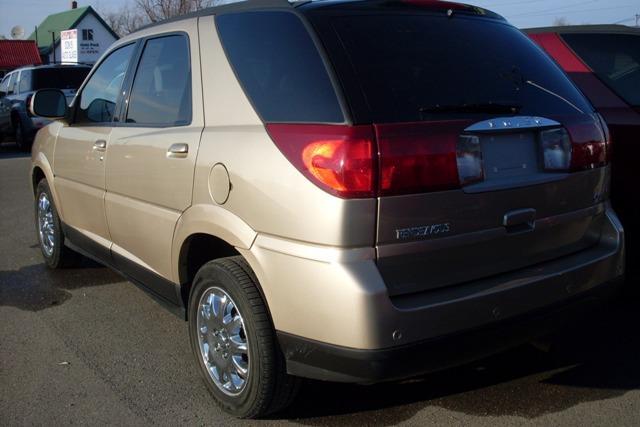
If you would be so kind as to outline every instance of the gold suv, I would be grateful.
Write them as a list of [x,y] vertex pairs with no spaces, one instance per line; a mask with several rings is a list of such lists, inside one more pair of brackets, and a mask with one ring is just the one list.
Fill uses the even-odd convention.
[[71,265],[80,253],[114,268],[187,321],[195,359],[215,400],[227,411],[240,417],[256,417],[282,409],[293,400],[301,377],[343,382],[370,383],[405,378],[477,358],[546,333],[575,308],[608,295],[624,271],[623,230],[609,204],[609,145],[607,129],[596,112],[552,60],[503,18],[487,10],[458,4],[418,0],[303,2],[268,0],[225,5],[147,27],[116,42],[93,68],[70,107],[59,90],[41,90],[31,99],[30,112],[57,120],[38,133],[31,158],[38,235],[45,261],[52,269]]

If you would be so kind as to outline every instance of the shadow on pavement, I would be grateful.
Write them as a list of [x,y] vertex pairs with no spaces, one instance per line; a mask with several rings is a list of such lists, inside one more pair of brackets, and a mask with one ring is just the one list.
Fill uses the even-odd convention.
[[640,335],[637,330],[640,323],[640,300],[630,301],[619,301],[593,314],[588,321],[567,329],[553,340],[554,346],[549,353],[530,346],[523,346],[472,364],[432,374],[410,381],[369,386],[336,384],[311,381],[305,384],[299,397],[290,410],[281,416],[309,425],[344,425],[346,417],[356,422],[364,411],[380,425],[389,425],[410,419],[418,412],[426,407],[443,408],[470,415],[485,416],[517,416],[527,418],[535,418],[548,413],[559,412],[583,402],[596,401],[615,397],[640,387]]
[[7,139],[6,136],[4,140],[0,140],[0,159],[18,158],[29,157],[31,152],[20,151],[14,141]]
[[80,288],[110,284],[120,282],[124,279],[112,271],[88,259],[84,259],[79,267],[60,270],[50,270],[43,264],[39,264],[21,268],[18,270],[0,271],[0,306],[12,306],[22,310],[37,311],[62,304],[71,298],[72,294],[66,291]]

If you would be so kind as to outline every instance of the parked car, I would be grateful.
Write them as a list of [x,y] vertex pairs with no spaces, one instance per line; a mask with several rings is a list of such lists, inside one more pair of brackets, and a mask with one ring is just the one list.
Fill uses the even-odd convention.
[[13,135],[19,148],[24,151],[29,151],[36,132],[51,121],[40,117],[32,116],[29,112],[27,107],[34,92],[40,89],[49,88],[61,89],[70,103],[76,91],[90,71],[91,67],[86,65],[56,65],[33,66],[20,68],[13,71],[5,76],[0,83],[0,135]]
[[434,1],[343,1],[291,3],[283,0],[239,3],[212,8],[143,29],[116,42],[94,68],[70,107],[58,90],[37,91],[32,105],[36,114],[58,119],[38,133],[32,155],[32,174],[39,241],[46,264],[55,269],[73,263],[80,252],[116,269],[187,321],[195,361],[215,401],[235,416],[256,417],[282,409],[293,400],[300,377],[366,384],[405,378],[465,362],[532,339],[561,324],[566,314],[612,294],[624,270],[624,232],[609,202],[608,144],[605,125],[563,72],[525,35],[496,14],[480,8]]
[[612,147],[612,203],[626,230],[627,240],[627,249],[629,276],[636,277],[638,273],[638,265],[631,260],[637,258],[638,223],[640,216],[640,199],[635,188],[635,160],[640,158],[640,149],[637,142],[640,134],[640,29],[619,25],[586,25],[582,26],[535,28],[526,30],[529,36],[551,55],[573,80],[604,118],[611,133]]

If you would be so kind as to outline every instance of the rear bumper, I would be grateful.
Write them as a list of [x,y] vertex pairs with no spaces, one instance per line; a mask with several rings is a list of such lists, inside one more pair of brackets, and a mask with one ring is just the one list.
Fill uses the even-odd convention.
[[[588,305],[615,291],[624,271],[624,232],[615,214],[608,206],[600,242],[587,250],[530,267],[465,284],[409,295],[390,297],[370,253],[352,249],[302,248],[299,243],[286,243],[257,239],[251,251],[243,254],[251,260],[263,288],[287,363],[287,371],[294,375],[334,381],[369,383],[412,376],[465,362],[529,340],[548,331],[576,310]],[[259,266],[270,266],[266,271]]]
[[557,330],[564,325],[573,323],[618,294],[618,290],[622,284],[622,280],[613,280],[575,298],[553,306],[481,328],[469,330],[459,333],[401,346],[377,350],[361,350],[330,345],[279,332],[278,337],[282,349],[286,357],[288,373],[297,376],[329,381],[368,384],[408,378],[456,366],[482,358],[530,341]]

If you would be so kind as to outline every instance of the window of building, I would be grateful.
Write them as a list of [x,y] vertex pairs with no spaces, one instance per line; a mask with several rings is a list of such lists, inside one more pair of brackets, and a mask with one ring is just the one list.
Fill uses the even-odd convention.
[[92,41],[94,40],[93,35],[94,37],[94,30],[92,29],[83,29],[82,32],[82,40],[85,41]]

